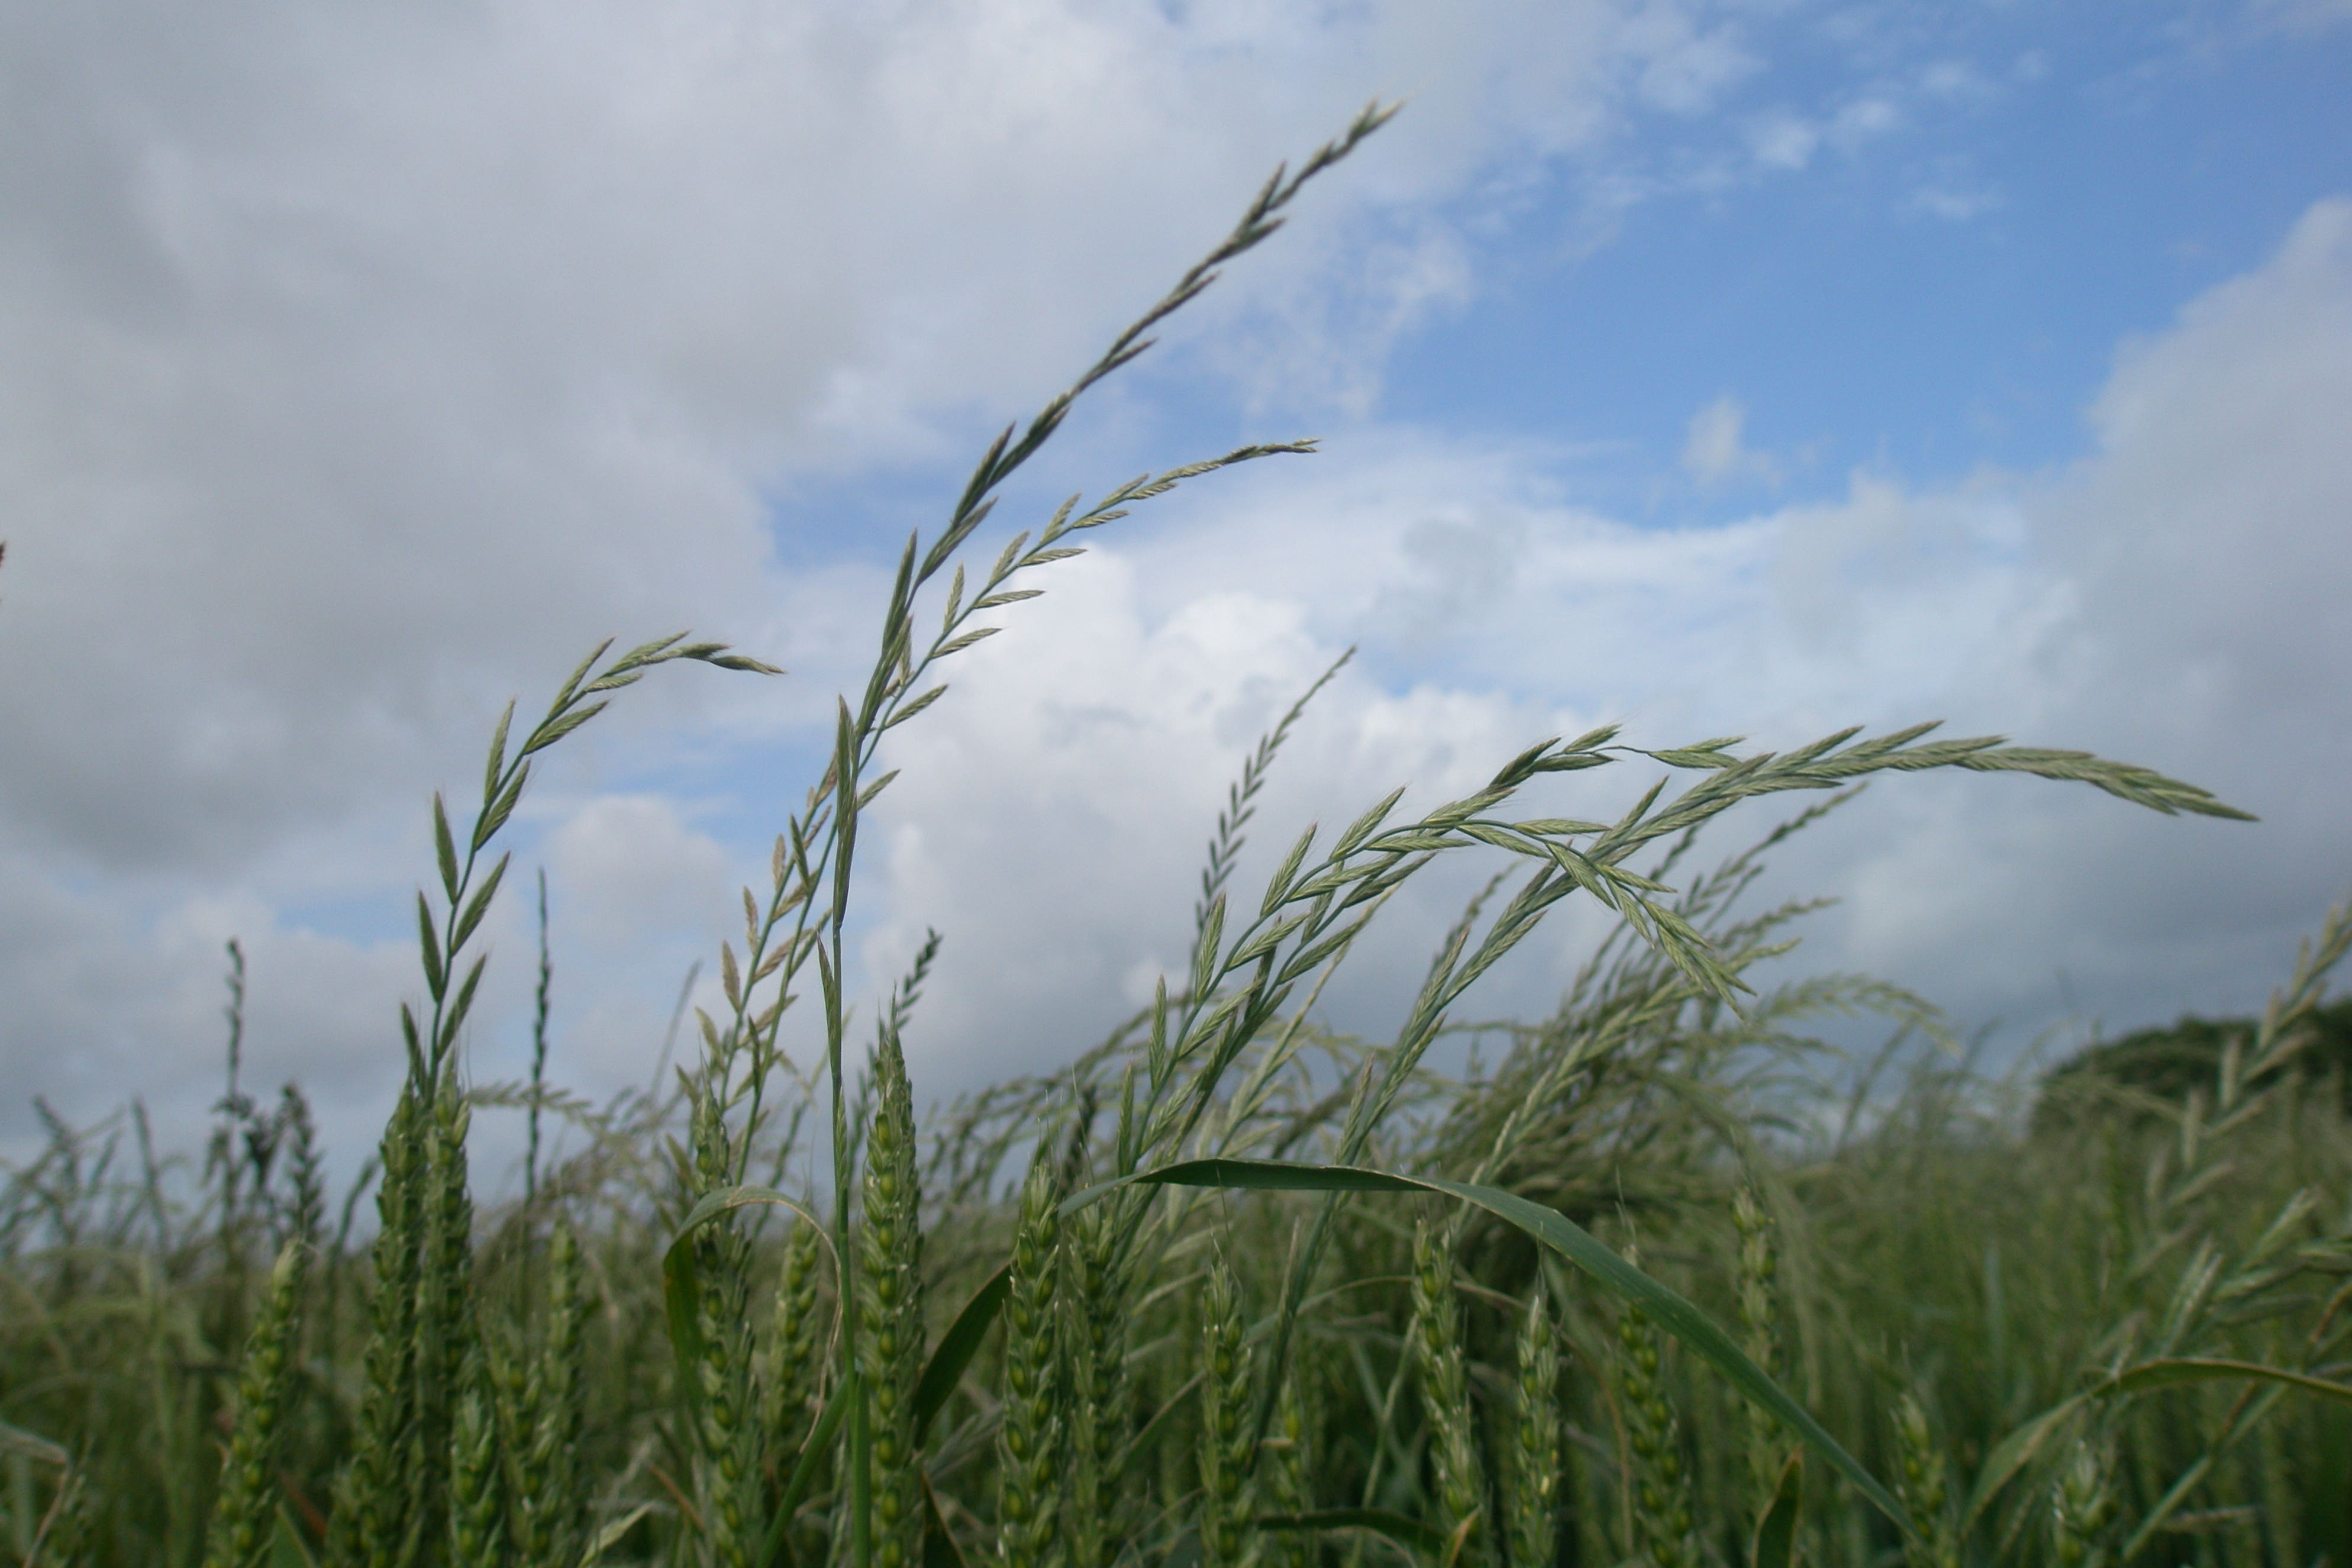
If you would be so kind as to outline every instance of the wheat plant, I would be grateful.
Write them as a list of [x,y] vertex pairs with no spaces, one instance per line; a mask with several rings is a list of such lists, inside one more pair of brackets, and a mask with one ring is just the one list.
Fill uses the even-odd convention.
[[[1535,741],[1462,798],[1404,813],[1402,788],[1297,832],[1260,884],[1244,875],[1265,780],[1335,666],[1249,752],[1211,837],[1184,972],[1058,1072],[995,1085],[931,1113],[906,1058],[940,940],[863,1016],[845,959],[861,826],[888,786],[887,738],[946,697],[945,671],[1101,529],[1181,485],[1313,443],[1258,443],[1077,498],[976,554],[1006,485],[1079,406],[1390,116],[1374,106],[1295,170],[1277,170],[1223,241],[1033,418],[991,443],[937,532],[904,543],[865,683],[835,704],[829,751],[713,960],[721,1002],[679,1014],[688,1060],[600,1105],[562,1089],[544,883],[530,1080],[474,1081],[460,1048],[488,960],[477,939],[511,862],[501,844],[540,757],[661,664],[771,668],[681,635],[583,661],[525,734],[500,718],[470,823],[433,797],[434,878],[415,904],[424,1003],[397,1014],[406,1070],[371,1164],[331,1226],[316,1135],[298,1093],[267,1114],[240,1087],[246,974],[232,949],[226,1094],[201,1163],[157,1154],[139,1110],[93,1129],[63,1124],[0,1194],[0,1550],[20,1563],[553,1568],[635,1563],[746,1568],[1295,1568],[1401,1563],[1436,1568],[2143,1562],[2190,1542],[2200,1563],[2350,1562],[2352,1131],[2331,1084],[2293,1067],[2315,1036],[2352,914],[2336,912],[2273,1005],[2178,1100],[2080,1071],[2032,1117],[1931,1049],[1873,1113],[1830,1114],[1844,1088],[1807,1029],[1823,1013],[1874,1014],[1904,1043],[1949,1037],[1926,1000],[1855,976],[1766,984],[1811,905],[1746,908],[1768,856],[1878,774],[1948,768],[2083,783],[2157,812],[2238,816],[2205,792],[2137,766],[1919,726],[1765,752],[1733,739],[1636,747],[1614,727]],[[1337,1033],[1318,1004],[1400,888],[1467,857],[1489,871],[1385,1037]],[[1549,1016],[1496,1023],[1466,1013],[1478,980],[1575,897],[1612,914],[1614,928]],[[527,1129],[520,1197],[488,1202],[467,1152],[478,1118],[520,1112]],[[1735,807],[1795,792],[1811,798],[1712,868],[1697,847]],[[1656,776],[1609,820],[1569,815],[1576,774],[1610,766]],[[1433,1068],[1464,1035],[1483,1047],[1465,1077]],[[794,1061],[782,1030],[799,1006],[817,1054]]]

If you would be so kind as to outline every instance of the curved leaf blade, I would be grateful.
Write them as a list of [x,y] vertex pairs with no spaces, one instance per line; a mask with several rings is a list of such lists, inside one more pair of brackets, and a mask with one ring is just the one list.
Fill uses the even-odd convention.
[[768,1186],[746,1184],[714,1190],[697,1202],[680,1226],[663,1258],[663,1288],[667,1327],[683,1386],[690,1401],[698,1398],[698,1382],[690,1373],[705,1352],[698,1320],[702,1287],[689,1242],[698,1229],[739,1208],[754,1205],[783,1206],[823,1231],[817,1219],[802,1202]]
[[1441,1556],[1450,1544],[1447,1534],[1411,1516],[1374,1508],[1323,1510],[1307,1513],[1262,1516],[1253,1521],[1255,1530],[1277,1531],[1317,1531],[1333,1530],[1362,1530],[1380,1535],[1400,1546],[1433,1559]]
[[2093,1393],[2100,1398],[2138,1393],[2150,1389],[2189,1383],[2222,1380],[2264,1381],[2352,1404],[2352,1385],[2260,1363],[2212,1358],[2171,1358],[2141,1363],[2100,1384]]
[[937,1344],[918,1385],[913,1405],[914,1441],[919,1448],[930,1422],[950,1396],[994,1320],[1010,1289],[1010,1261],[995,1271],[974,1294]]
[[1181,1162],[1087,1188],[1065,1202],[1062,1212],[1070,1214],[1118,1186],[1138,1184],[1283,1191],[1438,1193],[1467,1202],[1510,1223],[1645,1312],[1652,1321],[1717,1368],[1741,1394],[1809,1444],[1908,1536],[1908,1517],[1891,1493],[1806,1410],[1748,1358],[1735,1341],[1694,1304],[1631,1264],[1566,1215],[1500,1189],[1434,1177],[1416,1176],[1356,1166],[1225,1158]]
[[1962,1516],[1962,1531],[1969,1529],[1998,1491],[2036,1457],[2054,1431],[2086,1402],[2088,1395],[2078,1394],[2042,1412],[2006,1436],[1985,1460]]

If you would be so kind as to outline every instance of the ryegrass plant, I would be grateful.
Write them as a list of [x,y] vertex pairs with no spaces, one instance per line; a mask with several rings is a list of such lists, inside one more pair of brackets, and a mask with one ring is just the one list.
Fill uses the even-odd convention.
[[[1788,1563],[2137,1563],[2189,1540],[2232,1563],[2349,1562],[2352,1144],[2341,1093],[2298,1071],[2352,929],[2339,910],[2269,1010],[2177,1099],[2092,1069],[2066,1077],[2040,1118],[1929,1054],[1892,1104],[1839,1123],[1809,1022],[1824,1012],[1877,1013],[1906,1040],[1940,1038],[1933,1008],[1895,987],[1843,976],[1756,989],[1811,905],[1743,910],[1768,853],[1877,773],[1948,766],[2083,782],[2156,811],[2237,815],[2193,786],[2077,752],[1848,730],[1786,752],[1625,745],[1613,727],[1529,746],[1469,795],[1400,819],[1401,790],[1328,833],[1308,826],[1254,889],[1241,854],[1268,774],[1321,680],[1249,752],[1209,846],[1185,973],[1066,1070],[973,1094],[924,1127],[903,1051],[938,939],[876,1013],[871,1052],[853,1051],[845,947],[861,821],[889,782],[887,736],[941,699],[940,673],[1098,527],[1195,478],[1312,444],[1256,444],[1066,502],[980,567],[966,556],[1008,482],[1071,413],[1387,117],[1378,108],[1255,198],[1233,233],[1059,396],[990,446],[937,535],[906,542],[865,687],[837,704],[831,752],[715,961],[724,1004],[693,1018],[693,1065],[598,1106],[555,1087],[544,907],[530,1081],[468,1082],[458,1049],[487,961],[475,941],[510,862],[499,847],[540,755],[658,664],[768,667],[679,637],[582,662],[519,745],[501,718],[467,829],[434,797],[435,883],[416,901],[425,1004],[399,1014],[407,1067],[373,1163],[375,1235],[354,1244],[355,1185],[331,1236],[320,1150],[298,1093],[266,1115],[242,1088],[243,952],[231,948],[228,1080],[205,1160],[158,1158],[141,1113],[51,1138],[0,1194],[0,1541],[17,1562],[577,1568],[591,1563],[857,1568],[1370,1564]],[[1501,863],[1445,937],[1392,1035],[1352,1039],[1320,1024],[1317,1003],[1392,893],[1442,859]],[[1550,1016],[1515,1024],[1465,1018],[1471,986],[1580,894],[1619,921]],[[511,1110],[528,1121],[521,1200],[478,1205],[467,1150],[473,1116]],[[1605,822],[1557,814],[1554,775],[1631,763],[1661,770],[1632,808]],[[1736,805],[1794,790],[1815,800],[1711,871],[1694,859],[1701,835]],[[783,1190],[804,1123],[826,1132],[827,1191]],[[822,1060],[793,1061],[782,1028],[812,983]],[[1438,1042],[1467,1034],[1500,1048],[1458,1080],[1432,1068]],[[568,1153],[543,1159],[544,1117],[566,1125]]]

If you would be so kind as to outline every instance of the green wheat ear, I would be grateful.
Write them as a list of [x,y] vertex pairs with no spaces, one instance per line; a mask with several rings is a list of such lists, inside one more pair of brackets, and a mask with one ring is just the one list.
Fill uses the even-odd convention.
[[239,1375],[236,1415],[204,1555],[205,1568],[254,1568],[267,1552],[277,1511],[276,1466],[292,1392],[293,1349],[299,1330],[299,1305],[306,1277],[306,1247],[297,1240],[283,1247],[273,1268],[264,1308],[252,1331]]
[[1005,1568],[1044,1568],[1052,1562],[1058,1524],[1059,1470],[1065,1437],[1058,1412],[1061,1395],[1055,1300],[1060,1246],[1057,1188],[1049,1140],[1041,1139],[1022,1189],[1011,1264],[1010,1288],[1003,1310],[1005,1326],[1004,1409],[999,1440],[999,1559]]
[[874,1560],[878,1568],[916,1568],[922,1559],[924,1524],[915,1427],[915,1402],[925,1363],[920,1259],[919,1200],[911,1091],[898,1032],[885,1027],[877,1052],[877,1103],[867,1142],[864,1204],[866,1243],[859,1256],[864,1279],[859,1303],[861,1369],[873,1405]]
[[[693,1472],[702,1539],[701,1561],[716,1568],[748,1568],[762,1532],[757,1449],[760,1430],[751,1407],[751,1343],[748,1320],[750,1242],[730,1217],[698,1228],[691,1239],[702,1288],[696,1306],[700,1356],[678,1368],[681,1377],[694,1382],[687,1405],[694,1439]],[[692,1136],[693,1184],[698,1196],[730,1184],[735,1155],[717,1098],[704,1086],[696,1094]]]
[[1416,1224],[1413,1245],[1412,1348],[1427,1426],[1440,1528],[1462,1544],[1454,1555],[1465,1564],[1487,1561],[1494,1534],[1479,1523],[1484,1490],[1475,1438],[1459,1304],[1454,1292],[1454,1262],[1450,1232],[1422,1221]]
[[809,1434],[818,1370],[819,1331],[818,1291],[822,1238],[814,1223],[802,1218],[791,1227],[778,1283],[770,1347],[762,1384],[766,1449],[772,1464],[786,1473]]
[[544,1337],[515,1402],[517,1456],[511,1468],[509,1527],[518,1557],[526,1564],[576,1561],[583,1501],[576,1449],[583,1427],[582,1336],[586,1307],[578,1244],[570,1227],[558,1224],[549,1242],[549,1296]]
[[1255,1447],[1250,1424],[1251,1355],[1244,1341],[1238,1284],[1221,1252],[1213,1264],[1202,1302],[1201,1431],[1199,1455],[1202,1491],[1199,1530],[1202,1559],[1207,1568],[1236,1568],[1243,1563],[1248,1521],[1251,1461]]
[[456,1378],[450,1458],[449,1555],[451,1568],[501,1568],[508,1561],[506,1528],[507,1503],[499,1455],[499,1435],[485,1352],[478,1348],[462,1363]]
[[1131,1430],[1131,1385],[1127,1374],[1128,1296],[1112,1205],[1097,1204],[1081,1210],[1072,1222],[1066,1244],[1071,1296],[1066,1323],[1072,1385],[1074,1478],[1071,1517],[1066,1521],[1076,1568],[1110,1568],[1120,1545],[1118,1525],[1125,1499],[1119,1483],[1123,1447]]
[[1517,1343],[1516,1416],[1513,1434],[1509,1531],[1511,1563],[1517,1568],[1549,1568],[1555,1561],[1562,1461],[1561,1446],[1562,1419],[1558,1396],[1559,1362],[1558,1331],[1549,1314],[1546,1289],[1539,1272],[1528,1303]]
[[[1619,1319],[1619,1352],[1613,1361],[1633,1462],[1629,1471],[1633,1513],[1642,1551],[1654,1568],[1697,1568],[1701,1560],[1693,1533],[1695,1522],[1690,1478],[1680,1445],[1679,1426],[1666,1391],[1661,1336],[1644,1311],[1629,1304]],[[1638,1267],[1638,1250],[1629,1247],[1624,1255]]]
[[[1295,1518],[1311,1513],[1315,1508],[1315,1459],[1311,1418],[1300,1388],[1302,1372],[1295,1358],[1277,1401],[1273,1429],[1275,1441],[1264,1458],[1266,1498],[1270,1512]],[[1316,1535],[1308,1530],[1290,1530],[1274,1532],[1261,1541],[1265,1568],[1312,1568],[1316,1559]]]
[[1906,1506],[1915,1540],[1906,1545],[1906,1563],[1913,1568],[1959,1568],[1959,1542],[1953,1524],[1946,1461],[1919,1400],[1908,1390],[1899,1398],[1895,1417],[1900,1466],[1895,1491]]
[[429,1115],[411,1083],[404,1084],[380,1144],[379,1229],[373,1250],[373,1280],[356,1436],[352,1452],[338,1480],[327,1550],[330,1568],[397,1568],[405,1526],[406,1468],[416,1421],[415,1378],[419,1265],[425,1197],[425,1122]]
[[2110,1479],[2111,1461],[2105,1450],[2091,1439],[2078,1440],[2073,1454],[2053,1485],[2052,1501],[2053,1555],[2059,1568],[2103,1568],[2109,1560],[2110,1538],[2119,1510]]

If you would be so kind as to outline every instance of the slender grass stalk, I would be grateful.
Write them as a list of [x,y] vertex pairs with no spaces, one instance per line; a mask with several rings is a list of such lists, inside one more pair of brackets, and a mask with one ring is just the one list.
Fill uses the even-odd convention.
[[25,1568],[80,1568],[92,1560],[93,1531],[91,1489],[82,1466],[70,1464],[58,1483],[58,1489],[42,1525],[24,1556]]
[[[1739,1243],[1736,1287],[1743,1350],[1757,1365],[1776,1378],[1781,1374],[1776,1292],[1778,1256],[1771,1222],[1749,1186],[1742,1185],[1734,1195],[1733,1211]],[[1740,1413],[1746,1427],[1745,1458],[1748,1513],[1759,1518],[1776,1493],[1789,1443],[1775,1421],[1759,1406],[1743,1403]]]
[[552,976],[546,873],[543,867],[537,871],[538,971],[533,1009],[530,1097],[527,1115],[527,1142],[525,1169],[525,1205],[535,1204],[538,1192],[541,1121],[549,1039]]

